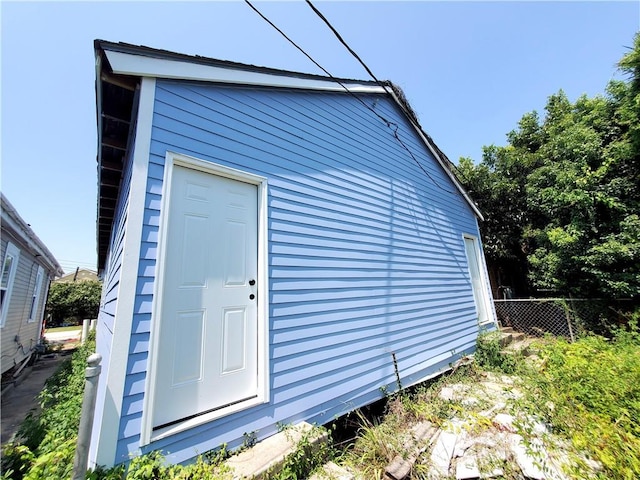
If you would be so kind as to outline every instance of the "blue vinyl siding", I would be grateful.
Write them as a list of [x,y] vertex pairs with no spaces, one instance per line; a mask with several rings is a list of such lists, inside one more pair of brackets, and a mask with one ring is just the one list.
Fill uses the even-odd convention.
[[155,101],[147,192],[132,192],[137,202],[144,201],[145,210],[133,328],[116,460],[121,463],[140,450],[140,433],[150,331],[153,327],[152,306],[165,153],[171,151],[268,177],[269,359],[270,402],[152,443],[141,450],[163,449],[171,462],[182,462],[226,442],[232,448],[242,443],[244,432],[256,431],[261,439],[275,432],[278,424],[302,420],[321,423],[382,397],[380,387],[396,388],[391,352],[396,353],[403,385],[411,385],[447,367],[452,361],[474,348],[478,327],[462,234],[478,234],[476,217],[390,97],[378,95],[358,95],[366,103],[398,127],[398,134],[416,159],[394,137],[393,130],[349,94],[236,87],[158,80]]
[[[105,407],[108,373],[112,344],[115,318],[122,267],[122,260],[127,221],[127,212],[130,200],[130,187],[132,171],[131,155],[125,159],[120,194],[117,204],[111,233],[110,248],[107,255],[103,277],[103,285],[101,302],[97,320],[96,335],[96,350],[102,357],[102,370],[99,379],[94,418],[101,419]],[[91,450],[96,448],[99,431],[95,424],[92,434]],[[95,458],[95,453],[90,453],[91,458]]]

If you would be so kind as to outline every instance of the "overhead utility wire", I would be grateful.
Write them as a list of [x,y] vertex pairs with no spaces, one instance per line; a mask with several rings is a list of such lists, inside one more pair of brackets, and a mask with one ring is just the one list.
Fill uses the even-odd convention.
[[[317,62],[298,45],[290,38],[279,28],[257,9],[249,0],[245,0],[245,3],[261,17],[265,21],[270,25],[295,47],[302,53],[312,62],[326,74],[330,77],[334,78],[328,71]],[[342,83],[338,82],[345,88],[346,88]]]
[[306,2],[315,13],[320,17],[346,49],[356,58],[363,67],[376,82],[381,85],[384,86],[382,82],[376,78],[376,77],[373,73],[360,57],[357,54],[346,42],[335,28],[331,24],[325,16],[314,6],[310,0],[306,0]]
[[351,95],[363,105],[388,125],[396,125],[385,118],[377,112],[365,102],[351,91],[349,89],[341,80],[335,77],[327,70],[315,60],[290,38],[263,14],[248,0],[244,0],[259,16],[275,29],[288,41],[307,57],[307,58],[319,68],[330,78],[341,86],[347,93]]
[[[265,21],[277,31],[288,41],[309,59],[315,65],[319,68],[330,78],[341,86],[344,90],[358,101],[386,124],[392,131],[395,138],[408,153],[423,173],[432,181],[435,186],[448,193],[460,195],[459,191],[452,191],[440,185],[428,172],[421,164],[399,136],[398,131],[400,125],[387,119],[356,95],[341,81],[335,77],[315,60],[263,14],[248,0],[244,0],[246,4],[260,16]],[[380,85],[386,90],[386,85],[378,80],[366,65],[346,43],[334,28],[328,22],[324,16],[307,0],[307,2],[313,9],[327,23],[343,44],[358,60],[379,85]],[[412,124],[415,124],[411,117],[403,106],[401,106],[407,115]]]
[[[380,81],[366,64],[346,42],[335,28],[331,24],[329,21],[310,0],[306,0],[306,2],[310,7],[323,21],[335,35],[340,42],[363,67],[376,83],[384,87],[385,87],[384,83]],[[412,153],[397,135],[397,127],[394,135],[402,145],[409,153],[421,169],[432,181],[438,187],[450,193],[454,193],[459,194],[459,192],[452,192],[440,186],[431,176],[419,163]],[[404,105],[401,105],[401,107],[413,125],[420,130],[422,130],[420,126],[414,118],[412,114],[408,112]],[[453,163],[449,162],[457,171],[458,170]]]

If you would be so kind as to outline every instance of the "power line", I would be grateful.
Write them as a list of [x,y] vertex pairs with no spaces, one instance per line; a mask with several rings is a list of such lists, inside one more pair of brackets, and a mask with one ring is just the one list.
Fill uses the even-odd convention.
[[251,8],[265,21],[270,25],[295,47],[302,53],[312,62],[326,74],[330,77],[334,78],[328,71],[317,62],[298,45],[279,28],[272,22],[253,5],[249,0],[245,0],[245,3]]
[[341,86],[346,92],[352,96],[389,126],[394,123],[386,119],[355,94],[339,79],[334,76],[314,59],[279,28],[263,14],[248,0],[244,0],[259,16],[275,29],[288,41],[308,58],[313,63],[325,73],[330,78]]
[[335,28],[331,24],[325,16],[314,6],[310,0],[306,0],[306,2],[310,7],[324,22],[342,44],[359,62],[363,67],[369,74],[378,84],[383,85],[364,62],[350,46],[346,42]]
[[379,114],[352,92],[349,89],[343,82],[334,76],[314,59],[278,27],[262,13],[248,0],[244,0],[257,14],[277,31],[288,41],[303,54],[313,63],[319,68],[330,78],[341,86],[346,92],[350,94],[366,107],[374,113],[388,125],[391,123]]
[[[387,119],[356,95],[342,82],[323,67],[270,20],[263,14],[248,0],[244,0],[247,5],[258,14],[258,15],[278,32],[330,78],[341,86],[346,92],[352,96],[381,120],[391,129],[394,137],[398,142],[408,153],[413,160],[420,169],[431,181],[438,188],[448,193],[452,194],[461,195],[457,190],[452,191],[440,185],[422,165],[400,137],[398,133],[399,125]],[[306,1],[310,6],[324,21],[348,50],[361,64],[375,81],[386,90],[387,85],[383,82],[380,82],[366,65],[355,52],[351,49],[323,15],[313,6],[309,0]],[[421,127],[415,121],[412,116],[402,104],[398,102],[405,115],[413,125],[421,131]]]
[[[373,79],[375,82],[384,87],[384,83],[377,78],[372,71],[360,57],[347,43],[339,33],[317,7],[316,8],[310,0],[305,1],[316,14],[328,27],[334,34],[340,42],[362,66]],[[398,128],[397,124],[392,124],[395,126],[394,135],[399,143],[405,148],[415,162],[427,177],[439,188],[448,193],[459,194],[459,192],[449,190],[441,186],[422,166],[409,149],[399,137],[397,132]],[[412,125],[420,131],[422,131],[421,127],[418,123],[414,116],[402,102],[399,102],[401,108]],[[390,126],[389,121],[386,125]]]

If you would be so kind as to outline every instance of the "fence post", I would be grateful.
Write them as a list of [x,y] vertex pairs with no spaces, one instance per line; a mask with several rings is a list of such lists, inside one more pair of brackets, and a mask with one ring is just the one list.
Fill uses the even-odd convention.
[[81,416],[74,459],[72,480],[84,480],[86,475],[89,449],[92,428],[95,406],[98,380],[101,370],[100,363],[102,359],[101,354],[95,353],[87,358],[87,362],[88,366],[85,370],[85,384]]
[[[571,342],[574,342],[575,340],[572,326],[571,321],[570,310],[565,300],[564,304],[565,314]],[[569,296],[571,302],[571,295],[570,297]],[[572,306],[573,308],[573,304],[571,304]]]
[[84,319],[83,322],[82,327],[81,338],[81,342],[83,345],[86,341],[88,336],[89,331],[90,321],[89,319]]

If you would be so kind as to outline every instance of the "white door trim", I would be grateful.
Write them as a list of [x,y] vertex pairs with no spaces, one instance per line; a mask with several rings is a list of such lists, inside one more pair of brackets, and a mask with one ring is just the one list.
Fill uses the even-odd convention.
[[141,434],[141,446],[213,420],[269,401],[268,356],[268,261],[267,238],[267,178],[177,153],[166,151],[159,230],[157,265],[163,265],[167,253],[165,249],[167,238],[168,212],[171,199],[171,188],[174,166],[180,166],[255,185],[258,189],[258,275],[257,282],[258,360],[258,393],[257,397],[188,419],[160,430],[153,430],[153,418],[154,398],[156,391],[156,379],[153,372],[157,371],[159,332],[157,323],[162,314],[161,294],[164,290],[163,280],[164,276],[157,270],[154,288],[154,299],[152,309],[152,323],[149,347],[149,362],[147,372]]
[[[477,266],[482,284],[482,291],[477,293],[483,296],[484,306],[484,312],[480,313],[481,305],[477,304],[474,291],[474,302],[478,316],[478,323],[481,327],[492,323],[496,323],[496,317],[490,293],[490,284],[486,264],[478,236],[466,233],[463,233],[463,244],[468,265],[470,278],[472,274],[469,266],[472,259],[469,258],[466,245],[466,240],[471,240],[476,254]],[[475,290],[473,286],[473,280],[469,278],[472,282],[472,290]],[[483,313],[486,318],[481,319]]]

